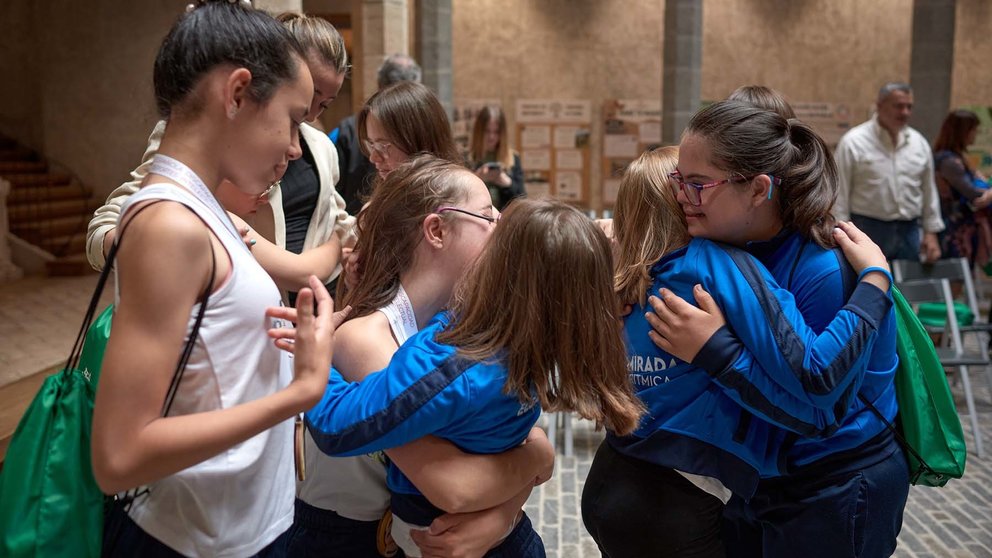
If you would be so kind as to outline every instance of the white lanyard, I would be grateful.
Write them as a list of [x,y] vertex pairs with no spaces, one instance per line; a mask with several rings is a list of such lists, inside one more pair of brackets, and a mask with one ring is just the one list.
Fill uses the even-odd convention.
[[409,298],[401,284],[395,297],[387,306],[382,308],[383,313],[385,314],[396,336],[398,341],[401,345],[410,337],[417,333],[419,329],[417,325],[415,313]]
[[163,154],[155,154],[149,173],[163,176],[175,182],[188,190],[211,210],[218,218],[222,224],[234,237],[243,246],[248,250],[227,213],[221,206],[214,195],[208,189],[200,177],[182,162]]

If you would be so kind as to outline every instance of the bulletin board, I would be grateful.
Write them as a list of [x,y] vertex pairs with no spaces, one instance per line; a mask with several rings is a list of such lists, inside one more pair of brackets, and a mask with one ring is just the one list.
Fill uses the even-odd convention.
[[841,103],[819,102],[800,102],[790,104],[799,120],[811,126],[827,144],[831,150],[835,149],[840,139],[852,126],[852,114],[847,105]]
[[661,143],[661,117],[662,109],[660,99],[611,99],[604,102],[603,111],[604,125],[602,174],[603,182],[603,194],[602,198],[604,207],[610,208],[615,204],[621,177],[628,165],[646,150]]
[[454,100],[451,121],[453,138],[464,159],[468,160],[472,134],[476,116],[485,106],[497,106],[502,108],[500,99],[483,99],[459,98]]
[[516,143],[525,177],[525,188],[529,197],[540,198],[554,198],[588,208],[591,200],[589,172],[590,156],[591,102],[587,100],[555,100],[528,99],[516,101]]

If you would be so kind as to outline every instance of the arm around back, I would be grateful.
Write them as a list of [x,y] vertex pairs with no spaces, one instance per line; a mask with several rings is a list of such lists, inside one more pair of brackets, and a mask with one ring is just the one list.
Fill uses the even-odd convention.
[[102,269],[105,263],[107,253],[115,235],[121,208],[128,197],[137,192],[143,180],[151,166],[152,160],[158,149],[167,122],[163,120],[157,123],[148,139],[148,143],[140,165],[131,172],[131,180],[124,183],[113,191],[108,197],[105,204],[96,210],[88,226],[86,248],[87,258],[91,266],[98,271]]

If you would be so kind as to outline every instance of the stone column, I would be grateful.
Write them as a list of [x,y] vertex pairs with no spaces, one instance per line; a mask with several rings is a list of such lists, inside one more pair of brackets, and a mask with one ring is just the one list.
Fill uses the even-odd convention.
[[409,54],[409,8],[407,0],[354,0],[355,27],[354,50],[355,67],[352,77],[352,97],[354,106],[359,107],[377,90],[376,74],[379,66],[387,55],[396,53]]
[[666,0],[664,19],[662,121],[662,142],[666,144],[677,144],[684,128],[700,105],[701,88],[702,24],[702,0]]
[[9,226],[6,201],[11,189],[11,184],[0,177],[0,282],[10,281],[20,278],[23,274],[21,269],[12,263],[11,254],[8,238]]
[[417,51],[415,56],[423,71],[423,83],[435,91],[449,115],[452,111],[452,4],[451,0],[419,0],[416,17],[417,39]]
[[955,31],[955,16],[956,0],[914,0],[911,52],[910,83],[914,90],[914,106],[911,125],[932,141],[936,136],[943,120],[950,109]]

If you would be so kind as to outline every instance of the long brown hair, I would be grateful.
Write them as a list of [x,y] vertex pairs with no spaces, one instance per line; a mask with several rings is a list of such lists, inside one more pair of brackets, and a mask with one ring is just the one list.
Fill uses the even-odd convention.
[[395,146],[410,156],[420,153],[428,153],[451,162],[462,163],[462,158],[453,140],[451,129],[447,114],[435,94],[427,87],[419,83],[408,81],[401,81],[376,92],[365,104],[356,116],[356,122],[362,150],[368,156],[365,145],[367,139],[366,122],[370,113],[376,117]]
[[976,114],[969,110],[960,109],[950,112],[943,122],[933,147],[934,152],[947,150],[959,155],[967,168],[971,170],[966,157],[964,156],[967,149],[967,139],[969,134],[978,127],[980,122]]
[[678,147],[669,146],[646,152],[632,162],[625,171],[618,189],[613,226],[616,249],[616,268],[613,287],[622,303],[645,303],[647,290],[651,280],[648,272],[651,265],[667,253],[688,244],[690,238],[684,213],[678,203],[670,174],[675,171],[678,160]]
[[623,436],[635,430],[644,407],[633,393],[627,372],[625,348],[619,325],[618,305],[612,287],[610,244],[601,230],[580,211],[558,201],[520,200],[509,206],[479,260],[457,289],[451,309],[455,318],[454,326],[438,335],[437,340],[457,347],[459,354],[476,361],[505,358],[508,374],[505,391],[516,394],[523,401],[531,401],[535,394],[545,411],[573,411]]
[[476,164],[482,162],[486,154],[485,149],[485,141],[486,129],[491,121],[495,120],[499,122],[499,141],[495,155],[495,161],[501,163],[507,170],[513,166],[513,152],[509,146],[507,124],[505,114],[499,106],[486,106],[481,109],[477,115],[474,123],[469,156],[471,161]]
[[443,206],[457,205],[465,199],[474,175],[463,166],[428,155],[420,155],[400,165],[374,190],[367,206],[357,217],[358,240],[354,250],[362,255],[358,263],[360,279],[353,289],[339,288],[338,295],[343,304],[351,305],[350,319],[370,314],[393,300],[400,286],[400,275],[411,266],[416,248],[423,238],[421,227],[425,218]]
[[706,140],[712,154],[712,164],[720,169],[746,176],[768,174],[780,179],[777,198],[783,224],[825,248],[835,246],[832,234],[834,223],[832,212],[838,189],[836,167],[832,156],[823,140],[806,124],[796,119],[786,119],[777,113],[736,101],[726,100],[712,104],[696,113],[689,122],[684,134],[697,134]]

